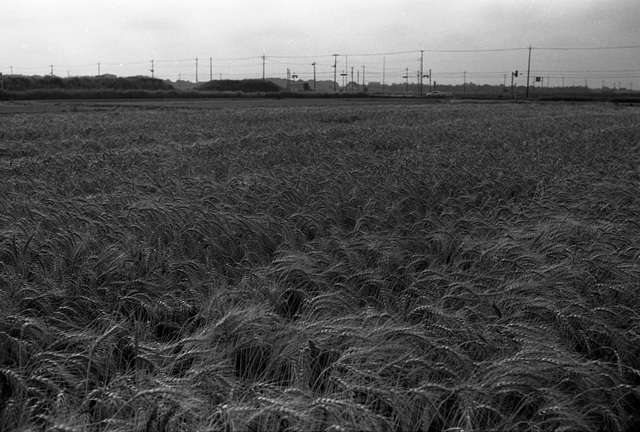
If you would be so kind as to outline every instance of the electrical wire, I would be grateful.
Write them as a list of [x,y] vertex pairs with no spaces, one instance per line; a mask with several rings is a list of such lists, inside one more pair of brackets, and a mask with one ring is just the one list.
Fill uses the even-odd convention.
[[[293,68],[311,67],[307,60],[314,59],[332,59],[334,64],[325,64],[316,61],[317,74],[332,75],[335,63],[337,73],[343,71],[342,60],[338,63],[338,57],[344,57],[344,64],[359,64],[360,58],[373,57],[384,57],[384,66],[380,67],[378,63],[366,65],[367,76],[378,76],[385,73],[391,79],[397,79],[397,75],[407,75],[407,65],[421,60],[421,54],[426,53],[462,54],[469,53],[492,53],[526,51],[595,51],[640,49],[640,45],[626,45],[622,46],[562,47],[523,47],[476,49],[431,49],[370,53],[325,54],[292,56],[280,55],[272,55],[220,58],[208,57],[209,61],[217,63],[217,68],[225,68],[224,76],[262,76],[258,73],[248,71],[243,73],[232,69],[253,67],[261,68],[266,65],[287,66]],[[79,69],[95,67],[110,68],[126,68],[143,64],[164,65],[161,69],[168,72],[162,76],[189,76],[198,74],[186,73],[175,74],[175,67],[201,60],[204,66],[207,57],[187,59],[152,59],[148,60],[116,63],[105,63],[99,62],[88,64],[60,66],[52,64],[40,67],[30,67],[10,66],[0,67],[0,71],[29,71],[54,69]],[[617,79],[640,79],[640,70],[623,69],[614,70],[532,70],[530,75],[558,78]],[[432,76],[450,80],[463,78],[472,79],[499,79],[505,75],[505,71],[447,71],[439,72],[435,69]],[[309,71],[305,70],[297,74],[308,75]],[[162,75],[161,71],[152,66],[155,71]],[[241,62],[248,62],[251,64],[238,64]]]

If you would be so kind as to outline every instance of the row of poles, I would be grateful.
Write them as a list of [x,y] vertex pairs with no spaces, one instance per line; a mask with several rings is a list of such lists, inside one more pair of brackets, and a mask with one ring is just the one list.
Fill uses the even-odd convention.
[[[431,89],[432,85],[431,80],[431,69],[428,74],[424,74],[424,51],[421,49],[420,69],[417,73],[421,95],[423,94],[424,78],[429,78],[429,88]],[[334,70],[334,92],[337,92],[337,60],[340,54],[333,54],[335,63],[331,66]],[[199,83],[199,59],[195,58],[195,82]],[[287,86],[289,89],[289,81],[298,77],[295,73],[291,73],[290,69],[287,69]],[[316,64],[315,60],[311,65],[313,68],[313,89],[316,90]],[[265,74],[266,56],[262,55],[262,79],[265,80]],[[348,70],[348,56],[345,56],[345,69],[340,75],[345,78],[349,75],[345,72]],[[213,58],[209,58],[210,80],[213,80]],[[155,62],[152,58],[150,72],[153,79],[155,76]],[[386,57],[383,57],[383,79],[382,84],[384,89],[385,81],[385,69]],[[366,81],[366,67],[362,65],[363,85]],[[409,73],[407,67],[405,77],[408,86]],[[98,61],[98,76],[101,76],[101,66]],[[354,82],[353,76],[354,72],[353,67],[351,73],[352,77],[351,81]],[[51,69],[51,75],[53,75],[53,65],[50,65]],[[358,69],[358,77],[360,72]]]
[[[424,74],[424,50],[420,50],[420,69],[417,73],[419,84],[419,91],[421,96],[423,95],[424,81],[425,77],[429,79],[429,88],[431,91],[432,85],[432,76],[430,68],[428,74]],[[532,45],[529,45],[526,96],[529,97],[529,83]],[[339,54],[333,54],[334,60],[333,68],[334,70],[334,92],[337,92],[337,61]],[[291,79],[295,79],[299,76],[287,69],[287,89],[289,89]],[[316,90],[316,64],[315,60],[311,65],[313,68],[313,90]],[[266,56],[262,55],[262,79],[265,80],[266,60]],[[383,57],[383,75],[382,86],[384,91],[385,82],[386,57]],[[340,75],[346,79],[348,67],[348,57],[345,55],[345,69]],[[213,80],[213,58],[210,59],[210,80]],[[198,63],[199,59],[195,58],[196,68],[195,80],[198,84]],[[155,73],[154,60],[151,60],[151,67],[150,71],[153,79]],[[403,78],[406,79],[406,86],[408,89],[409,71],[408,67]],[[511,86],[513,94],[513,78],[518,76],[518,70],[511,73],[512,82]],[[365,66],[362,66],[363,78],[363,86],[366,81],[366,71]],[[353,66],[351,73],[351,81],[354,82],[353,77]],[[100,63],[98,63],[98,75],[100,75]],[[53,65],[51,65],[51,74],[53,74]],[[465,73],[465,85],[466,83],[466,71]]]
[[[420,69],[417,73],[420,91],[420,95],[423,95],[424,78],[429,78],[429,87],[431,90],[431,69],[428,74],[424,74],[424,50],[421,50],[420,65]],[[334,58],[334,63],[332,67],[334,70],[334,92],[337,92],[337,70],[338,68],[337,61],[339,54],[333,54]],[[340,74],[345,80],[348,75],[346,71],[348,71],[348,56],[345,56],[345,70]],[[382,83],[383,91],[385,85],[386,57],[383,57],[383,76]],[[366,81],[366,67],[362,65],[363,80],[362,78],[363,86]],[[358,72],[358,80],[354,81],[354,69],[352,66],[351,71],[351,82],[358,82],[359,84],[359,69]],[[316,64],[314,61],[312,65],[314,69],[314,91],[316,87],[316,70],[315,68]],[[408,88],[408,83],[409,75],[407,67],[406,74],[402,77],[407,80],[406,82]],[[263,80],[264,78],[264,72],[263,74]]]
[[[424,74],[424,51],[421,51],[420,66],[420,71],[416,72],[419,84],[420,94],[423,95],[424,78],[429,78],[429,89],[432,89],[431,74],[431,69],[428,74]],[[337,93],[337,61],[339,54],[333,54],[335,63],[331,66],[334,70],[334,83],[333,90]],[[290,90],[290,80],[298,78],[298,75],[287,69],[287,90]],[[315,60],[311,65],[313,68],[313,90],[316,90],[316,64]],[[196,67],[195,82],[199,83],[199,59],[195,59]],[[384,91],[385,82],[386,57],[383,57],[383,77],[382,86]],[[265,70],[266,56],[262,55],[262,79],[265,80]],[[348,70],[348,57],[345,56],[345,69],[340,75],[345,79],[348,75],[345,71]],[[209,58],[210,80],[213,80],[213,59]],[[150,71],[152,78],[155,78],[155,62],[152,58]],[[366,68],[362,65],[363,87],[366,80]],[[406,81],[406,85],[408,89],[409,71],[407,67],[406,73],[403,77]],[[0,73],[0,89],[3,89],[3,80],[2,73]],[[97,62],[99,77],[101,74],[101,63]],[[50,74],[54,75],[54,65],[50,65]],[[353,78],[354,71],[352,66],[351,75],[351,81],[355,82]],[[512,89],[513,87],[513,77],[518,75],[518,71],[512,74]],[[358,78],[357,82],[359,83],[359,75],[360,71],[358,69]]]
[[[423,95],[424,79],[428,77],[429,83],[429,89],[431,92],[432,86],[432,77],[431,68],[425,75],[424,66],[424,50],[420,50],[420,69],[417,74],[420,95]],[[333,90],[337,93],[338,58],[341,54],[331,54],[334,58],[334,62],[332,66],[334,70]],[[532,46],[529,46],[527,72],[526,97],[529,97],[531,57]],[[298,75],[287,69],[287,89],[290,89],[290,80],[298,78]],[[511,73],[511,92],[513,98],[514,96],[514,79],[520,75],[517,70]],[[195,58],[195,82],[199,83],[199,59]],[[313,68],[313,90],[316,91],[316,69],[317,63],[314,61],[311,65]],[[348,56],[345,55],[345,68],[340,75],[346,81],[348,66]],[[383,92],[385,87],[386,57],[383,57],[383,71],[382,84]],[[405,84],[408,92],[409,81],[410,75],[407,67],[402,78],[406,80]],[[266,60],[267,58],[264,54],[262,57],[262,79],[265,79]],[[213,81],[213,58],[209,58],[209,78]],[[153,79],[155,76],[155,62],[152,58],[150,72]],[[362,65],[362,81],[364,86],[366,81],[366,68]],[[352,66],[351,71],[351,80],[354,84],[354,69]],[[0,73],[0,89],[3,89],[3,84],[2,73]],[[101,76],[101,65],[98,61],[98,76]],[[54,64],[50,66],[50,74],[53,75]],[[466,89],[466,71],[464,74],[464,86]],[[359,77],[360,71],[358,69],[358,86],[360,81]]]

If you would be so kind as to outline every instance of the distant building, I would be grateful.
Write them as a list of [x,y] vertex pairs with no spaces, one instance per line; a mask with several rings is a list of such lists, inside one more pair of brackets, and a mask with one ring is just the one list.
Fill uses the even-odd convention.
[[345,87],[344,91],[353,93],[356,92],[361,92],[365,91],[364,86],[360,84],[353,82],[349,82]]
[[373,93],[383,93],[383,91],[387,86],[383,87],[382,83],[378,81],[369,81],[367,85],[368,92]]

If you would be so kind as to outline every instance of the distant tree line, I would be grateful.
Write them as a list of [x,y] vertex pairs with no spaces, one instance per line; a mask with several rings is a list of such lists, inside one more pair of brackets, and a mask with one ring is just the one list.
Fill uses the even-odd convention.
[[280,92],[280,87],[276,84],[269,81],[257,79],[245,79],[241,80],[216,80],[203,83],[195,87],[195,90],[202,91],[238,91],[248,93],[259,93],[257,92],[271,93]]
[[141,76],[133,77],[118,77],[111,75],[92,77],[72,77],[64,78],[52,75],[44,76],[8,76],[4,75],[4,90],[11,91],[50,90],[54,89],[73,90],[146,90],[150,91],[165,90],[175,90],[172,85],[159,79]]
[[155,98],[231,98],[254,97],[278,97],[283,94],[278,86],[272,82],[254,79],[238,80],[225,80],[205,82],[189,89],[177,90],[171,82],[143,76],[131,77],[118,77],[114,75],[106,75],[94,77],[70,77],[64,78],[56,76],[4,76],[2,89],[0,89],[0,100],[58,100],[81,99],[132,99]]
[[[413,97],[437,90],[450,97],[484,99],[498,99],[525,98],[526,88],[521,85],[515,87],[496,85],[479,85],[472,83],[453,85],[434,84],[431,88],[425,83],[421,88],[417,83],[405,84],[395,83],[383,85],[377,82],[370,82],[365,86],[350,82],[344,89],[330,81],[321,81],[316,83],[319,91],[310,91],[314,82],[298,80],[292,81],[273,79],[214,80],[197,84],[187,89],[178,89],[169,81],[144,76],[128,77],[118,77],[110,74],[93,77],[75,77],[4,75],[0,92],[0,100],[79,99],[190,98],[239,98],[248,97],[289,98],[396,97]],[[530,86],[529,97],[533,99],[564,100],[611,100],[636,103],[640,100],[640,93],[628,91],[608,91],[575,86],[560,88],[556,87],[548,88]],[[281,86],[287,85],[288,91]]]

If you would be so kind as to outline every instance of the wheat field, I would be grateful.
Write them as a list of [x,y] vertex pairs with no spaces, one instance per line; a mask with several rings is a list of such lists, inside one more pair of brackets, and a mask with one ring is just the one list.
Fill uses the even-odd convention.
[[215,109],[128,107],[106,111],[0,115],[0,431],[455,431],[624,431],[638,425],[640,408],[640,116],[639,108],[604,104],[479,104],[379,105],[372,103],[358,105]]

